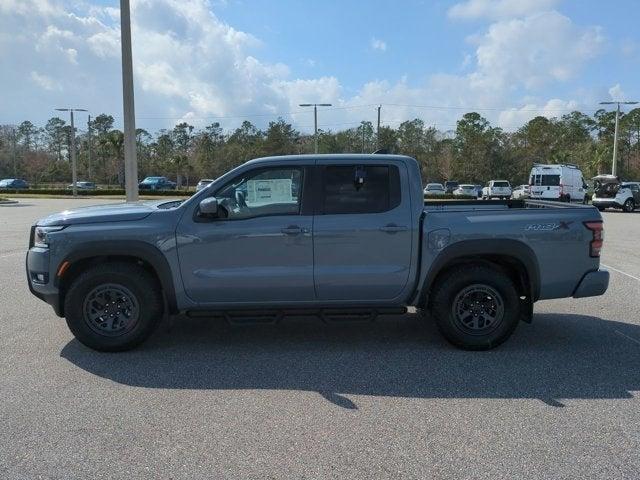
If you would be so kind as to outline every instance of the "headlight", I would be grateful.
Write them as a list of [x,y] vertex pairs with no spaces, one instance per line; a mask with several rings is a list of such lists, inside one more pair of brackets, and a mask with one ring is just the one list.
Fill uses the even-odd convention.
[[56,232],[61,230],[65,228],[65,226],[51,226],[47,227],[41,226],[36,226],[34,234],[34,247],[48,248],[49,245],[48,234],[52,232]]

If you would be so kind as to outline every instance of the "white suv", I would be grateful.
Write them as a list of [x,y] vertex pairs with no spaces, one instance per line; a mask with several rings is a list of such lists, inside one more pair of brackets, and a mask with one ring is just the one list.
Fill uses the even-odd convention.
[[600,175],[594,178],[594,194],[592,198],[592,204],[601,211],[608,207],[621,209],[626,212],[633,212],[635,208],[640,208],[640,182],[620,182],[618,178],[612,175]]
[[482,199],[491,199],[496,198],[503,199],[507,199],[511,198],[512,190],[509,182],[505,180],[492,180],[488,182],[487,186],[483,188],[482,193]]

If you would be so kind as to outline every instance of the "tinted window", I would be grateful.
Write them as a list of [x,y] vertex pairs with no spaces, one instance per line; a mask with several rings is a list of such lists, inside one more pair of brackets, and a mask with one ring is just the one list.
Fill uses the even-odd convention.
[[535,175],[534,186],[560,186],[560,175]]
[[275,168],[254,170],[241,175],[225,186],[215,195],[219,203],[228,213],[228,219],[242,219],[268,215],[287,215],[298,214],[300,209],[300,193],[302,189],[303,170],[299,168]]
[[[324,169],[323,214],[343,214],[376,213],[388,211],[400,204],[400,189],[399,172],[397,166],[351,166],[328,166]],[[361,184],[357,179],[362,179]]]
[[509,183],[505,181],[496,181],[498,182],[494,182],[493,185],[495,187],[509,187]]

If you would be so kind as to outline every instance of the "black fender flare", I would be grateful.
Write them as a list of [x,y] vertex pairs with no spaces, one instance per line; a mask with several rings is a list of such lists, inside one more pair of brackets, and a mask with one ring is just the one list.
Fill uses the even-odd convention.
[[480,260],[497,257],[508,258],[520,262],[524,267],[528,277],[530,288],[530,296],[533,302],[538,300],[540,292],[540,271],[536,255],[530,247],[521,241],[510,239],[479,239],[475,240],[465,240],[451,244],[443,249],[438,255],[427,271],[420,298],[424,303],[433,284],[438,275],[446,268],[457,260],[464,258],[476,257]]
[[[128,240],[119,242],[109,241],[91,241],[84,243],[63,259],[56,268],[56,271],[65,262],[69,262],[70,266],[79,261],[95,257],[114,256],[121,256],[137,258],[145,262],[153,268],[159,280],[165,295],[170,313],[178,313],[176,296],[172,273],[168,261],[162,252],[155,246],[147,242],[136,240]],[[59,280],[56,275],[55,281],[57,286]]]

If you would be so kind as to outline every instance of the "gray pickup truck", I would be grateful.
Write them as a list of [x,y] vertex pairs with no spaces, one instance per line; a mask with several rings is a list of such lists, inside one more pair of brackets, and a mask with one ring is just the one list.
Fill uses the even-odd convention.
[[147,338],[165,313],[224,318],[233,322],[276,321],[284,315],[319,315],[323,320],[371,319],[380,314],[400,314],[415,306],[454,345],[469,349],[489,349],[508,339],[520,320],[531,322],[534,301],[543,299],[596,296],[606,292],[610,275],[599,267],[603,236],[602,217],[595,207],[543,201],[424,201],[419,164],[411,157],[391,155],[307,155],[254,159],[229,172],[187,200],[94,206],[66,211],[46,217],[32,227],[25,267],[31,293],[52,305],[57,315],[64,316],[71,331],[82,343],[97,350],[114,351],[132,348]]

